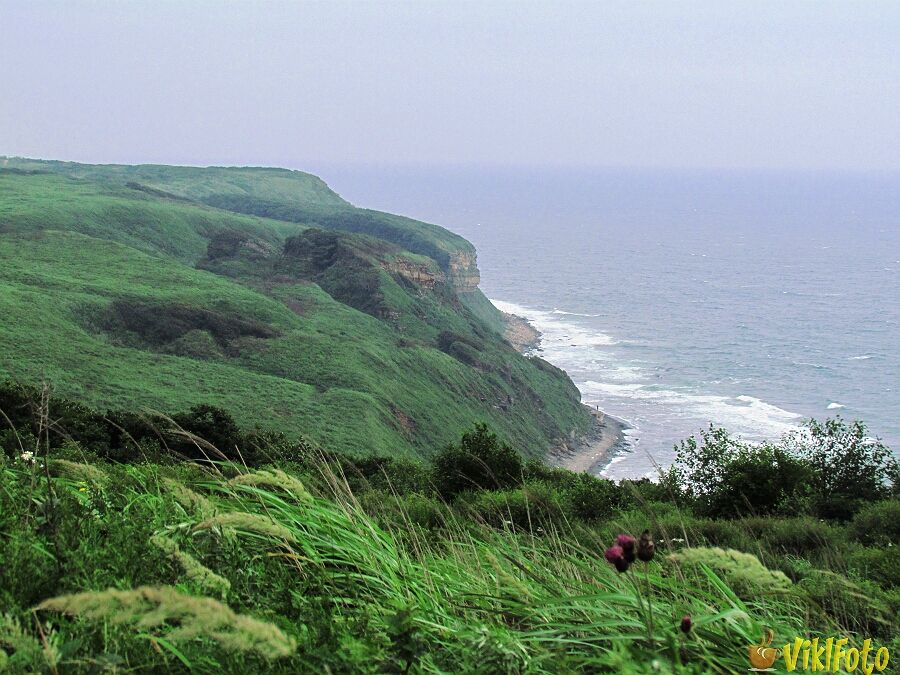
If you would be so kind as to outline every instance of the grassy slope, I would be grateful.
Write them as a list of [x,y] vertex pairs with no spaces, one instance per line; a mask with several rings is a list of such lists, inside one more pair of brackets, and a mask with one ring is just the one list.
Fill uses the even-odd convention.
[[68,230],[125,244],[144,252],[173,258],[191,264],[205,255],[209,236],[226,228],[245,231],[273,244],[280,243],[287,236],[301,229],[298,225],[229,213],[195,204],[162,198],[120,185],[95,183],[49,174],[24,175],[0,170],[0,233],[37,232],[43,230]]
[[[0,171],[0,301],[4,317],[0,334],[0,370],[28,381],[47,375],[63,394],[77,395],[90,404],[120,407],[146,406],[171,413],[201,402],[227,407],[244,423],[301,433],[336,450],[427,454],[451,440],[474,421],[484,419],[526,451],[539,452],[551,439],[585,424],[573,387],[564,377],[517,355],[482,329],[482,356],[490,369],[471,367],[436,348],[437,337],[444,329],[468,335],[480,323],[463,309],[444,298],[404,286],[382,270],[377,272],[379,287],[393,318],[384,321],[336,301],[313,282],[292,278],[286,283],[245,273],[253,266],[265,268],[265,261],[251,261],[235,279],[190,267],[204,256],[209,238],[219,232],[239,230],[277,251],[286,237],[303,229],[296,224],[236,214],[111,183],[99,183],[51,174],[26,175]],[[275,338],[244,337],[224,350],[214,349],[200,355],[168,346],[150,349],[133,335],[97,330],[98,318],[114,301],[195,308],[256,321],[276,330]],[[341,281],[348,275],[338,266],[330,272]],[[190,170],[194,182],[203,171]],[[313,180],[310,194],[321,192]],[[173,178],[164,187],[180,187]],[[424,260],[405,253],[414,262]]]

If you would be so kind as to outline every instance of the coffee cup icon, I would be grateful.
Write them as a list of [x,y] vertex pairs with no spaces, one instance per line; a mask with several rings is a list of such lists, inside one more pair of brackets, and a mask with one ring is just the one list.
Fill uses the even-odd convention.
[[752,667],[751,670],[758,671],[762,671],[771,670],[776,660],[782,656],[782,649],[770,647],[774,637],[774,633],[770,628],[763,635],[758,644],[748,646],[749,659]]

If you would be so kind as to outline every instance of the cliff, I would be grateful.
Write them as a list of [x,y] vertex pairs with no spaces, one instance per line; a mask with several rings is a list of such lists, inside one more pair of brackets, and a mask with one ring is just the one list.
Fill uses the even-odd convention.
[[470,251],[458,251],[451,254],[448,266],[448,274],[450,281],[459,293],[472,293],[477,289],[480,282],[480,273],[477,266],[477,258],[474,250]]
[[503,315],[480,293],[475,249],[468,241],[440,227],[391,214],[357,208],[343,200],[314,175],[278,169],[90,165],[10,159],[0,173],[0,309],[7,318],[0,336],[0,375],[33,382],[50,372],[58,392],[97,406],[178,412],[200,403],[228,408],[241,423],[300,435],[335,451],[427,455],[446,445],[477,421],[484,421],[527,455],[541,455],[559,438],[590,425],[576,388],[563,372],[522,355],[505,340]]

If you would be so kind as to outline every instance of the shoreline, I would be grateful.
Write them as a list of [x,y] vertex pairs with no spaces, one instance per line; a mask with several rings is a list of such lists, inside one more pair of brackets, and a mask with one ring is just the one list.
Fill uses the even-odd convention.
[[[546,460],[551,466],[597,475],[610,464],[615,455],[626,446],[625,430],[631,427],[627,423],[602,411],[598,406],[582,403],[589,411],[592,417],[591,428],[583,434],[562,440],[547,452]],[[540,332],[524,317],[501,310],[506,327],[504,335],[507,341],[521,353],[527,355],[539,350],[542,336]]]
[[626,439],[624,431],[630,427],[623,421],[606,413],[594,406],[583,404],[589,410],[592,417],[592,425],[590,430],[584,434],[549,451],[547,457],[547,462],[553,466],[576,472],[584,472],[596,476],[607,468],[617,453],[624,448]]

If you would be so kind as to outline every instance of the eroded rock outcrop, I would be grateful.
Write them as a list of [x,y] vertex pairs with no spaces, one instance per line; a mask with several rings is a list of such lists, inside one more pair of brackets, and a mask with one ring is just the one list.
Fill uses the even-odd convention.
[[432,290],[436,283],[445,281],[444,275],[438,271],[431,269],[425,264],[416,262],[403,258],[399,258],[393,261],[383,263],[382,266],[388,273],[401,278],[414,285],[425,289]]
[[540,344],[541,333],[535,328],[524,318],[514,314],[503,312],[504,325],[504,338],[521,353],[528,353],[538,348]]
[[476,253],[467,251],[459,251],[451,254],[448,268],[449,280],[456,290],[460,293],[470,293],[476,290],[480,281],[480,274],[477,266]]

